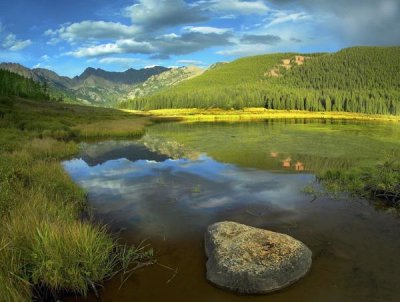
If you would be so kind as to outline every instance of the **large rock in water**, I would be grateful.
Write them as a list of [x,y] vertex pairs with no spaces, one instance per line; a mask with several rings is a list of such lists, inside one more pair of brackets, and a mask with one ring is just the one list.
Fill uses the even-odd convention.
[[232,222],[219,222],[209,226],[205,236],[205,248],[208,259],[207,264],[207,279],[211,282],[220,287],[244,294],[261,294],[279,290],[292,284],[301,278],[309,271],[312,261],[312,251],[301,242],[287,235],[260,229]]

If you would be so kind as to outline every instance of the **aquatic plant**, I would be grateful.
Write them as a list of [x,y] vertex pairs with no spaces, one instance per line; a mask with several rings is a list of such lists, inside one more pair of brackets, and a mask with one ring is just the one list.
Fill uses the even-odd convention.
[[387,205],[396,207],[400,206],[400,162],[399,157],[390,157],[374,167],[345,170],[329,170],[319,175],[318,180],[331,192],[347,191],[359,196],[374,199],[378,199],[382,201]]

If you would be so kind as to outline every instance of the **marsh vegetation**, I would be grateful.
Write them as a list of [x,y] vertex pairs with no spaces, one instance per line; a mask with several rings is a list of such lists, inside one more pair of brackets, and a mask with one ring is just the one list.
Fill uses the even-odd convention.
[[[89,215],[81,215],[90,212],[86,202],[86,192],[75,184],[66,173],[60,164],[61,160],[71,157],[78,152],[78,144],[71,139],[124,135],[132,137],[142,134],[146,123],[142,118],[115,111],[54,103],[31,101],[5,97],[0,100],[0,111],[4,113],[0,120],[0,260],[0,301],[28,301],[33,297],[44,300],[49,293],[55,298],[58,293],[68,291],[84,295],[104,280],[149,256],[141,250],[121,244],[105,228],[92,221]],[[101,120],[106,122],[101,127],[96,124]]]

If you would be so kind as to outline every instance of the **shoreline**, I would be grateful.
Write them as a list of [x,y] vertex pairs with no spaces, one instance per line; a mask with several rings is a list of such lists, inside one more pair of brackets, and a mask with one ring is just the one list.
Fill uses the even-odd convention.
[[396,122],[400,122],[400,116],[386,115],[374,115],[349,112],[315,112],[295,110],[275,110],[260,108],[246,108],[242,110],[205,109],[191,108],[193,109],[162,109],[143,111],[125,109],[121,109],[123,112],[150,117],[157,120],[174,120],[188,122],[209,122],[222,121],[233,122],[274,119],[323,119],[346,120],[375,121]]

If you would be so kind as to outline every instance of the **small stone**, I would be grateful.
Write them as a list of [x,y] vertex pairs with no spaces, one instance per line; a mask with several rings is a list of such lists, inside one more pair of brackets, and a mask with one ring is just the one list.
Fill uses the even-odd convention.
[[207,279],[212,283],[220,287],[243,294],[264,294],[279,290],[293,284],[301,278],[309,271],[312,261],[312,252],[305,244],[287,235],[256,228],[233,222],[219,222],[209,226],[205,235],[205,249],[208,260],[206,265],[207,269]]

